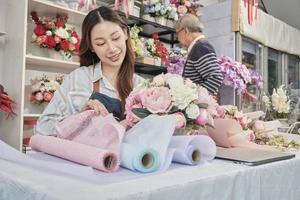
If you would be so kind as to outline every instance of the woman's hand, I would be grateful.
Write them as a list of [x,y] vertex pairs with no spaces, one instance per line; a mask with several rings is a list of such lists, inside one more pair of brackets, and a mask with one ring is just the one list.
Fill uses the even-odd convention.
[[85,106],[84,106],[82,111],[89,110],[94,110],[98,113],[97,114],[103,115],[101,116],[106,116],[108,113],[109,115],[109,113],[106,108],[100,101],[96,100],[89,99],[91,100],[88,100]]

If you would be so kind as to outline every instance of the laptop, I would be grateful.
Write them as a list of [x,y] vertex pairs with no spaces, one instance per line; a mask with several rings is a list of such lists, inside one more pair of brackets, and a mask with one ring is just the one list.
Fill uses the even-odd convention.
[[256,149],[244,147],[239,147],[229,148],[217,147],[217,151],[216,158],[231,161],[235,162],[233,163],[244,164],[250,166],[255,166],[272,162],[284,160],[294,158],[295,154],[290,153],[286,153],[278,151],[271,151]]
[[254,166],[286,159],[290,159],[295,157],[295,154],[281,152],[279,151],[274,151],[261,149],[257,149],[249,147],[233,147],[228,138],[232,135],[241,133],[243,130],[239,123],[234,119],[215,119],[214,124],[215,128],[208,128],[208,133],[210,137],[214,140],[217,145],[217,151],[216,158],[226,160],[232,161],[236,163],[239,163],[251,166]]

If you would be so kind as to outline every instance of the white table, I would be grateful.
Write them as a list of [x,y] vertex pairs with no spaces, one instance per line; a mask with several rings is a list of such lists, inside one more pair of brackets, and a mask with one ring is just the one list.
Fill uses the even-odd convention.
[[[106,174],[100,172],[89,174],[89,178],[96,178],[97,181],[88,180],[82,178],[36,168],[28,166],[18,163],[0,159],[0,199],[16,200],[21,199],[26,199],[35,200],[39,199],[88,200],[98,199],[147,200],[153,199],[162,200],[194,200],[192,199],[232,200],[251,199],[256,200],[260,199],[285,200],[300,200],[300,153],[297,153],[296,158],[253,167],[246,166],[225,161],[217,160],[194,167],[179,165],[172,165],[170,169],[164,172],[144,175],[127,171],[123,169],[116,173]],[[32,154],[41,159],[48,160],[48,162],[57,161],[57,159],[46,155],[36,154]],[[79,176],[85,177],[84,172],[90,173],[91,171],[84,169]],[[80,168],[81,166],[75,165]]]

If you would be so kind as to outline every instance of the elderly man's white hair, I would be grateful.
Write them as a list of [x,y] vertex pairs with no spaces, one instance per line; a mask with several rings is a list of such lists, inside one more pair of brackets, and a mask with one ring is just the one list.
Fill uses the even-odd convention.
[[176,30],[178,31],[184,28],[186,28],[191,32],[202,32],[202,28],[203,26],[198,17],[192,14],[186,14],[180,18],[179,19],[176,24]]

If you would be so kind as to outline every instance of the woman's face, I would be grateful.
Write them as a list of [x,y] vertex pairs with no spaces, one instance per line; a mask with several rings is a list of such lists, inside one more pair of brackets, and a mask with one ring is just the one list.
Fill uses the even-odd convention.
[[117,24],[109,21],[105,21],[101,23],[99,23],[93,27],[91,33],[91,37],[92,51],[95,52],[101,61],[103,66],[118,67],[120,67],[123,62],[124,58],[126,54],[126,41],[128,37],[127,33],[123,31],[123,29]]

